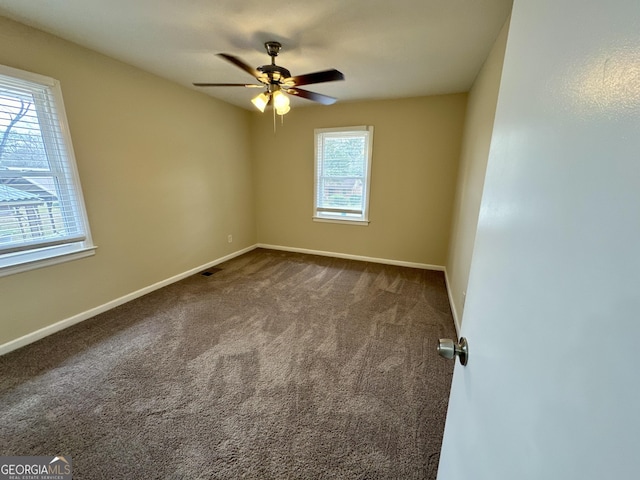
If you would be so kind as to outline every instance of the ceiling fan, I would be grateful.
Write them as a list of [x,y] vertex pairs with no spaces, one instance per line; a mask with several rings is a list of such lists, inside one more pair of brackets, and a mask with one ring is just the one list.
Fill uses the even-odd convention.
[[265,88],[264,92],[255,97],[252,102],[260,111],[264,112],[266,106],[273,102],[275,112],[282,116],[290,110],[289,99],[285,93],[328,105],[335,103],[336,98],[299,88],[299,86],[340,80],[344,80],[344,75],[336,69],[332,69],[296,76],[292,76],[286,68],[276,65],[275,58],[279,53],[282,47],[280,43],[275,41],[269,41],[264,44],[268,54],[271,58],[271,64],[253,68],[237,57],[222,52],[217,55],[253,76],[261,84],[209,83],[193,83],[194,86],[203,87],[232,87]]

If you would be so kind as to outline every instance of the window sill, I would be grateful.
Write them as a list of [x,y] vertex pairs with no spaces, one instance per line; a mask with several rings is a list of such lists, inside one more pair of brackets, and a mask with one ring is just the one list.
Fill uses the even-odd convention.
[[362,226],[368,226],[370,222],[368,220],[352,219],[347,220],[347,219],[332,218],[322,217],[318,217],[314,216],[312,218],[314,222],[327,223],[331,223],[346,224]]
[[6,276],[27,271],[58,264],[94,255],[97,247],[93,246],[63,245],[64,246],[54,247],[33,252],[27,252],[16,255],[8,255],[3,258],[0,257],[0,277]]

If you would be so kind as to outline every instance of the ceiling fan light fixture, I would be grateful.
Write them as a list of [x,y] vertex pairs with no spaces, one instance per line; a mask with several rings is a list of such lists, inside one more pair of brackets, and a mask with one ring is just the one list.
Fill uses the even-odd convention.
[[279,109],[276,109],[276,113],[279,115],[284,115],[289,112],[291,108],[288,105],[284,107]]
[[263,113],[269,101],[269,98],[267,94],[263,92],[251,100],[252,103]]
[[290,101],[287,95],[286,95],[280,90],[276,90],[273,94],[274,107],[277,111],[287,109],[289,108]]

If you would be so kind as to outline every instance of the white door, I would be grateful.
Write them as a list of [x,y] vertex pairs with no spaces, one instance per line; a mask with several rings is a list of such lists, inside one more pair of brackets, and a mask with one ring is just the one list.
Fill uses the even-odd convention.
[[456,364],[438,476],[438,480],[596,480],[640,478],[640,0],[515,0],[462,326],[462,335],[468,339],[470,354],[467,367]]

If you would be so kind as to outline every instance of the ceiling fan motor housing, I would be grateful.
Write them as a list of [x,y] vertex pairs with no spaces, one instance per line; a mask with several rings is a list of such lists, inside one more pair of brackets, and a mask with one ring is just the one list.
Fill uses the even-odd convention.
[[257,68],[262,74],[260,75],[259,80],[266,84],[279,84],[283,80],[291,77],[290,71],[285,68],[279,66],[275,65],[265,65]]
[[275,59],[282,47],[281,43],[274,41],[269,41],[264,44],[268,54],[271,58],[271,65],[265,65],[257,68],[258,71],[262,73],[259,78],[260,81],[268,85],[276,85],[280,84],[282,80],[291,77],[290,71],[275,64]]

